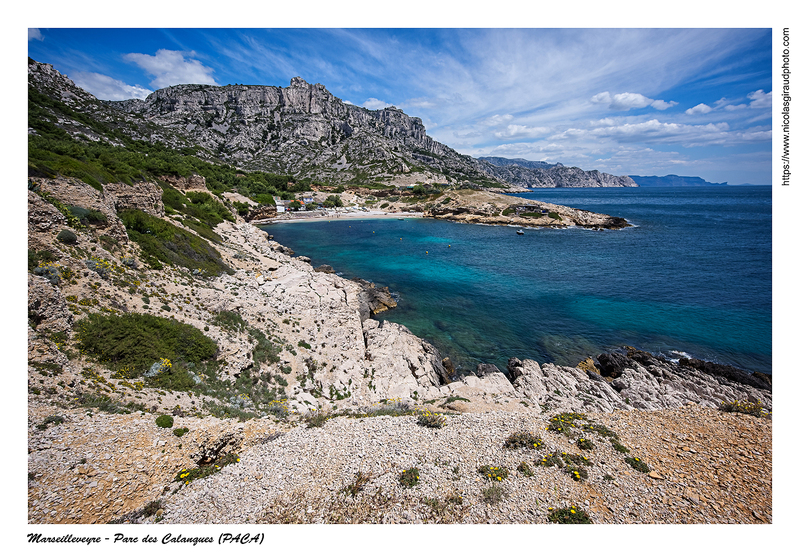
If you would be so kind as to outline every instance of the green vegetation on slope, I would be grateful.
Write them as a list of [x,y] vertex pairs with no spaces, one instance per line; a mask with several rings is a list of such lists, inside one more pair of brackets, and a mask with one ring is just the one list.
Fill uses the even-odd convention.
[[193,326],[176,321],[147,314],[131,313],[120,315],[106,315],[91,313],[75,324],[76,334],[82,351],[100,362],[116,368],[128,367],[132,375],[141,373],[153,364],[165,358],[170,360],[174,363],[179,361],[197,363],[212,359],[217,351],[217,344]]
[[140,245],[144,261],[154,268],[159,269],[164,264],[183,266],[209,276],[216,276],[223,272],[232,273],[232,269],[224,263],[218,251],[205,240],[171,223],[138,210],[119,211],[119,215],[131,239]]

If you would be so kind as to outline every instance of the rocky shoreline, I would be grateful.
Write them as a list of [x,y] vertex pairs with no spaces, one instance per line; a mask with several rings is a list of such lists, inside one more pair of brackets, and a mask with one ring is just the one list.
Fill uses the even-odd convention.
[[[48,252],[62,277],[54,284],[47,269],[28,276],[28,523],[107,523],[114,520],[171,523],[340,522],[411,523],[420,521],[546,523],[548,508],[582,502],[596,523],[770,523],[771,491],[757,499],[754,485],[766,490],[764,479],[744,479],[748,470],[771,470],[771,419],[718,411],[722,404],[737,401],[772,407],[771,379],[707,363],[687,361],[677,365],[639,350],[607,352],[571,368],[510,358],[506,375],[491,365],[480,366],[477,374],[458,377],[450,360],[399,324],[371,319],[369,315],[392,306],[391,294],[366,282],[349,281],[296,257],[262,231],[240,219],[216,225],[216,249],[231,271],[211,278],[176,265],[154,270],[143,264],[141,247],[129,239],[117,212],[132,207],[180,225],[181,216],[166,217],[158,187],[152,184],[96,189],[74,179],[35,179],[28,198],[29,249]],[[244,399],[205,396],[189,391],[165,391],[122,378],[75,350],[75,323],[89,313],[121,314],[150,312],[194,326],[217,343],[220,379],[235,382],[244,375],[280,382],[286,398],[278,408],[262,409]],[[537,461],[541,459],[504,451],[503,441],[512,430],[539,432],[549,452],[577,452],[575,439],[547,433],[548,420],[558,412],[581,412],[617,431],[628,447],[654,466],[656,475],[640,474],[626,466],[609,441],[600,439],[590,484],[576,483],[557,470],[537,469],[537,478],[513,476],[507,482],[514,501],[496,507],[483,502],[481,480],[475,471],[483,463]],[[721,472],[701,476],[683,461],[681,445],[701,452],[700,442],[709,454],[721,454],[743,487],[732,490]],[[219,313],[232,313],[279,347],[278,360],[253,373],[257,343],[248,332],[230,330],[219,322]],[[68,245],[56,239],[69,220],[57,205],[77,205],[103,214],[104,223],[74,230],[75,242]],[[176,474],[218,460],[231,452],[241,460],[182,488]],[[405,495],[396,483],[396,471],[418,465],[425,476],[419,489]],[[447,426],[438,430],[418,426],[413,410],[447,414]],[[340,492],[359,472],[371,474],[365,495],[343,498]],[[108,405],[140,404],[141,410],[126,413],[77,403],[101,395]],[[189,433],[182,438],[154,423],[156,416],[169,414]],[[208,416],[220,410],[252,414],[241,421]],[[370,416],[380,405],[394,405],[400,415]],[[320,428],[305,427],[320,411],[329,418]],[[718,507],[713,515],[696,507],[713,498]],[[726,441],[751,444],[735,457]],[[107,275],[89,268],[102,260],[114,269]],[[142,515],[148,505],[159,501],[161,514]],[[698,489],[696,481],[705,481],[718,487]],[[241,508],[244,502],[260,505],[258,510]],[[694,481],[691,493],[681,482]]]

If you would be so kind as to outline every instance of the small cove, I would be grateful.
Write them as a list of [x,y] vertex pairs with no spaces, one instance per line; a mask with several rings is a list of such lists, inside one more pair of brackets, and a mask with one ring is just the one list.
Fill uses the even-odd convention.
[[515,228],[459,224],[427,219],[386,219],[342,220],[269,225],[267,229],[281,243],[310,258],[313,265],[329,264],[345,278],[361,277],[396,292],[399,306],[378,317],[400,323],[432,343],[464,369],[474,369],[478,363],[488,362],[504,368],[510,356],[573,365],[588,356],[627,344],[676,359],[683,354],[771,374],[771,190],[767,187],[705,187],[693,188],[544,189],[520,196],[623,217],[635,225],[620,231],[530,229],[517,236]]

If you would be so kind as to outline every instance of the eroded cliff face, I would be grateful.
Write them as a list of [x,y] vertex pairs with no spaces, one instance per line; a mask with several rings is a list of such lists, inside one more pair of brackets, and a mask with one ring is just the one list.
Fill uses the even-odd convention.
[[595,170],[585,171],[577,167],[566,167],[560,164],[553,166],[541,168],[510,164],[499,165],[486,161],[481,161],[485,170],[496,177],[512,184],[529,188],[554,187],[637,187],[636,181],[627,176],[617,176]]
[[418,173],[421,180],[446,182],[442,169],[456,173],[455,179],[471,176],[495,180],[484,171],[476,160],[457,154],[454,150],[428,137],[421,119],[409,116],[394,107],[373,111],[345,103],[333,95],[321,84],[310,84],[296,76],[287,87],[236,85],[222,87],[199,85],[179,85],[156,91],[145,100],[132,100],[108,103],[122,111],[140,116],[172,132],[186,135],[197,144],[244,168],[266,170],[331,181],[347,181],[366,176],[392,179],[394,175]]

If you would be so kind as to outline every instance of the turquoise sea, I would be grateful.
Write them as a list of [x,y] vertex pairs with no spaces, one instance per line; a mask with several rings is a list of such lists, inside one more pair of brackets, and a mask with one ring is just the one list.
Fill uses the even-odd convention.
[[516,235],[516,228],[461,224],[425,219],[342,220],[268,225],[267,229],[277,241],[312,259],[312,265],[329,264],[345,278],[360,277],[388,287],[397,295],[398,307],[379,316],[402,324],[429,341],[464,370],[474,369],[478,363],[487,362],[504,369],[510,356],[574,365],[585,357],[628,345],[676,359],[685,355],[767,373],[772,371],[772,222],[771,187],[748,187],[543,189],[516,195],[626,218],[635,226],[617,231],[595,231],[579,229],[525,229],[525,235]]

